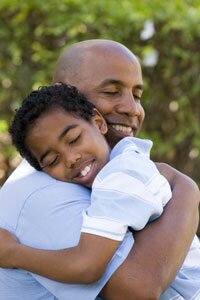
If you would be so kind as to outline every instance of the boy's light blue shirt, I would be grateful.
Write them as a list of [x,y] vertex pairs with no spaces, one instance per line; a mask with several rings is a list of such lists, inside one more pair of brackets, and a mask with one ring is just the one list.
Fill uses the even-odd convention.
[[[32,168],[24,161],[9,179],[0,192],[0,226],[9,230],[17,236],[21,242],[33,247],[47,249],[56,249],[73,246],[78,243],[82,222],[82,211],[87,209],[90,204],[89,199],[90,195],[90,191],[80,186],[56,181],[43,173],[36,171]],[[6,270],[0,269],[0,300],[21,300],[25,299],[36,300],[44,299],[45,300],[62,299],[73,300],[77,299],[84,300],[94,299],[112,274],[123,261],[129,252],[133,244],[133,240],[131,235],[126,235],[125,239],[109,265],[102,279],[96,283],[91,285],[74,285],[58,283],[22,270]],[[162,295],[161,300],[200,300],[200,243],[196,236],[183,265],[176,278],[169,289]],[[118,156],[124,148],[126,143],[130,139],[125,139],[111,154],[111,159]]]
[[[91,233],[99,235],[119,241],[123,239],[123,235],[127,230],[128,226],[135,230],[141,230],[146,226],[147,222],[155,219],[161,215],[163,208],[172,196],[171,188],[166,178],[161,175],[155,165],[150,159],[150,150],[153,142],[135,138],[123,138],[114,148],[111,152],[110,160],[98,174],[95,179],[92,187],[91,204],[87,209],[84,215],[82,230],[84,232]],[[119,236],[119,230],[121,224],[121,230]]]
[[[93,184],[91,200],[91,204],[87,209],[84,218],[82,231],[118,240],[111,229],[115,228],[113,224],[115,222],[124,225],[130,226],[135,230],[140,230],[146,225],[148,221],[160,216],[164,207],[171,197],[171,191],[168,183],[158,171],[154,164],[150,159],[150,150],[152,146],[152,141],[135,138],[123,138],[114,148],[111,152],[111,159],[107,165],[99,172]],[[197,237],[195,237],[185,260],[175,279],[165,293],[160,298],[160,300],[200,300],[200,243]],[[103,227],[106,222],[107,230]]]
[[[44,173],[36,171],[24,160],[0,190],[0,226],[15,234],[21,243],[37,248],[44,249],[57,249],[69,247],[76,245],[79,239],[82,222],[82,211],[86,209],[90,204],[90,191],[82,186],[57,181]],[[133,244],[133,239],[131,234],[127,234],[124,240],[118,250],[113,257],[102,279],[95,283],[86,285],[76,284],[67,284],[59,283],[37,275],[21,270],[16,270],[0,269],[0,300],[22,300],[26,299],[31,300],[52,300],[56,299],[67,300],[93,300],[99,293],[112,274],[126,258]]]

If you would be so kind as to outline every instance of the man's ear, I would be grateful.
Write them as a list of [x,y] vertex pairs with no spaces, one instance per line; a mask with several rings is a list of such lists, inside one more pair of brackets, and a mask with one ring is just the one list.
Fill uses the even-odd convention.
[[93,114],[92,120],[95,126],[97,126],[102,134],[105,135],[107,133],[108,127],[107,129],[107,124],[101,113],[95,108],[93,110],[94,112],[94,116]]

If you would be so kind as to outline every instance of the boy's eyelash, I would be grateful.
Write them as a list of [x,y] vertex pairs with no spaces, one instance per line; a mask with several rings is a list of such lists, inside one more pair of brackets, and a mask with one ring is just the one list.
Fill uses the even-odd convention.
[[77,140],[78,142],[79,137],[80,139],[81,134],[79,135],[73,140],[68,144],[72,144],[76,142]]
[[119,92],[117,91],[104,91],[105,94],[117,94]]
[[50,163],[48,164],[48,168],[49,167],[53,166],[56,162],[58,158],[58,156],[56,156],[54,160]]

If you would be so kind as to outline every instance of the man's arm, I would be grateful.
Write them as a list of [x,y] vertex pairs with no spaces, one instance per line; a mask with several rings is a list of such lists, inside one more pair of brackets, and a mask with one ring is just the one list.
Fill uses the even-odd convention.
[[159,299],[159,297],[171,283],[184,260],[196,231],[198,223],[198,208],[200,197],[199,190],[197,186],[191,179],[172,168],[164,164],[157,164],[159,171],[167,178],[171,185],[173,192],[173,198],[167,205],[161,217],[155,221],[150,223],[141,231],[134,234],[135,240],[134,247],[125,261],[113,275],[101,293],[109,300],[152,299]]

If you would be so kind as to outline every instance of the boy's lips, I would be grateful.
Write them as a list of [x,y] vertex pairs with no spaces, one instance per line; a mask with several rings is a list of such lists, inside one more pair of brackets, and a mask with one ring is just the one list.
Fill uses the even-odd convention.
[[87,165],[80,173],[82,178],[83,177],[86,176],[89,172],[91,169],[92,164]]
[[96,175],[97,175],[95,171],[96,171],[95,165],[95,159],[88,161],[79,164],[79,166],[75,168],[72,177],[71,175],[71,180],[77,183],[79,183],[85,185],[92,183]]

